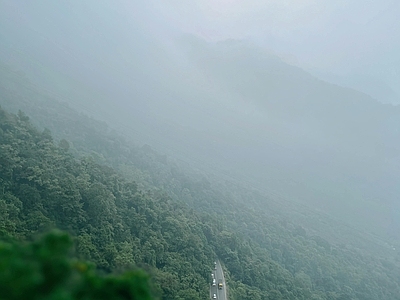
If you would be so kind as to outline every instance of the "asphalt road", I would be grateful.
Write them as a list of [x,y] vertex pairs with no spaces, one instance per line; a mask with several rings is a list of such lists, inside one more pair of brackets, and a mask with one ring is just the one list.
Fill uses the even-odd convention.
[[[214,286],[211,284],[210,295],[211,299],[215,293],[216,295],[218,300],[227,300],[226,285],[226,284],[223,272],[222,267],[219,261],[216,261],[216,269],[213,268],[212,274],[214,274],[214,277],[216,281],[216,285]],[[219,280],[222,280],[223,285],[222,289],[218,289],[218,284]],[[211,283],[212,283],[212,277],[211,279]]]

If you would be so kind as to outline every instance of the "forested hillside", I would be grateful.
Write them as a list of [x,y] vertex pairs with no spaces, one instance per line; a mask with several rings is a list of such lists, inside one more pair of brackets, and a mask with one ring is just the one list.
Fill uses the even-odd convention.
[[398,299],[400,294],[399,281],[400,277],[399,266],[395,261],[387,259],[383,251],[381,257],[327,241],[288,217],[273,200],[269,200],[257,192],[223,180],[215,180],[169,160],[166,156],[157,153],[147,146],[138,148],[120,138],[105,125],[78,114],[66,106],[42,98],[32,89],[32,100],[26,87],[21,86],[22,94],[2,86],[0,104],[12,110],[20,108],[28,112],[35,124],[51,129],[36,129],[22,111],[15,115],[0,110],[0,181],[2,217],[1,221],[2,237],[28,240],[38,233],[55,227],[67,231],[74,236],[76,252],[79,258],[91,260],[104,272],[120,272],[137,265],[149,271],[163,299],[207,299],[210,266],[217,255],[226,267],[231,299]]
[[183,205],[172,203],[166,195],[139,191],[135,183],[125,180],[112,169],[95,163],[93,159],[87,158],[77,161],[67,152],[68,142],[62,141],[59,147],[55,146],[49,131],[39,132],[28,123],[28,119],[22,112],[16,117],[1,110],[1,121],[0,140],[1,178],[2,236],[20,239],[29,239],[37,233],[42,232],[54,227],[69,231],[75,238],[78,255],[93,262],[105,272],[124,270],[135,265],[146,266],[162,289],[165,299],[203,299],[202,295],[207,294],[207,284],[206,280],[212,260],[214,256],[211,246],[202,230],[203,222]]
[[[287,201],[278,194],[270,193],[268,187],[271,183],[266,184],[266,190],[255,190],[250,180],[238,180],[228,174],[218,173],[207,165],[201,170],[208,169],[207,173],[197,170],[198,161],[181,161],[156,152],[148,145],[140,146],[117,134],[114,129],[116,125],[111,128],[105,123],[92,118],[98,116],[92,111],[87,111],[92,117],[78,113],[67,104],[58,102],[40,89],[30,83],[23,74],[14,71],[4,65],[0,65],[0,90],[2,97],[0,105],[12,112],[16,113],[21,109],[28,113],[33,123],[42,130],[46,128],[50,130],[57,141],[64,139],[69,142],[70,152],[79,157],[89,155],[99,163],[106,164],[120,171],[128,178],[135,181],[142,189],[161,189],[174,198],[193,205],[202,210],[211,203],[210,195],[204,198],[205,186],[207,191],[212,191],[212,202],[216,204],[209,208],[211,212],[219,209],[223,212],[231,211],[232,207],[228,203],[235,202],[244,205],[241,209],[248,209],[263,210],[270,216],[293,221],[298,226],[303,226],[312,234],[320,235],[332,242],[350,245],[360,250],[374,253],[392,257],[398,255],[392,249],[392,245],[365,231],[360,233],[347,226],[333,220],[328,215],[318,212],[311,207],[296,205],[295,201]],[[123,132],[132,132],[129,136],[135,138],[138,129],[132,127],[122,127]],[[266,169],[266,173],[273,173],[273,170]]]

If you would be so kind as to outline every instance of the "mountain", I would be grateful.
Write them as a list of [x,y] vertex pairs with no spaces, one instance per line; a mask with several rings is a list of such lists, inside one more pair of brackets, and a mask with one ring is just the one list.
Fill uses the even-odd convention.
[[[0,187],[3,192],[0,201],[3,212],[1,239],[30,239],[38,233],[56,227],[67,231],[74,236],[76,255],[93,262],[104,272],[116,272],[139,266],[151,273],[153,283],[164,299],[202,299],[208,292],[209,272],[214,259],[217,255],[225,265],[230,295],[234,299],[369,299],[396,299],[398,293],[398,258],[395,251],[386,244],[377,244],[326,217],[298,207],[285,206],[281,199],[268,196],[246,186],[246,182],[230,181],[211,174],[205,174],[169,157],[156,152],[148,146],[138,147],[117,134],[105,124],[78,113],[70,107],[42,94],[19,75],[2,71],[9,81],[0,88],[0,104],[13,110],[23,109],[30,112],[31,119],[21,111],[14,115],[0,110]],[[36,130],[31,121],[42,128]]]
[[[398,192],[396,185],[399,147],[397,135],[399,108],[379,103],[365,94],[321,81],[301,69],[289,65],[263,51],[245,43],[232,41],[213,45],[190,41],[189,56],[196,62],[195,68],[200,69],[210,82],[223,89],[232,98],[241,100],[241,105],[249,104],[252,109],[245,122],[231,125],[236,135],[236,142],[252,140],[253,151],[244,156],[235,155],[237,159],[247,161],[241,166],[241,172],[246,172],[247,176],[258,176],[258,181],[264,183],[271,180],[266,173],[273,173],[277,169],[283,171],[284,175],[278,179],[286,182],[280,186],[280,191],[290,190],[292,185],[295,189],[290,195],[291,198],[301,198],[313,206],[318,207],[345,221],[354,220],[361,217],[364,224],[382,212],[376,221],[381,224],[394,209],[394,195]],[[392,223],[386,223],[381,233],[397,228],[396,216],[392,216]],[[272,186],[279,186],[280,182],[273,182]],[[268,172],[270,165],[276,168]],[[293,184],[286,185],[287,180]]]
[[287,64],[267,51],[248,42],[231,40],[212,44],[194,36],[183,36],[167,26],[154,28],[145,22],[146,4],[123,2],[121,7],[106,3],[72,4],[66,1],[56,4],[21,4],[8,0],[1,13],[0,60],[13,68],[23,71],[34,87],[46,90],[48,94],[95,118],[108,122],[140,144],[148,144],[162,153],[195,164],[197,168],[246,183],[272,196],[306,206],[312,211],[325,213],[336,220],[369,234],[374,234],[392,243],[398,242],[400,229],[399,206],[396,199],[400,191],[397,182],[399,166],[399,107],[382,104],[361,92],[322,81],[298,67]]

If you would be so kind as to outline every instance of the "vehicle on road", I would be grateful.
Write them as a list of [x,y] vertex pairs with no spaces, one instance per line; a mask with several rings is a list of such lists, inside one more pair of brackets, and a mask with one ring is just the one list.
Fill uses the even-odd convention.
[[214,287],[216,285],[216,281],[217,280],[213,279],[212,284]]
[[213,299],[216,299],[217,298],[215,292],[213,295]]
[[218,284],[218,289],[222,289],[223,287],[223,283],[222,279],[219,279]]

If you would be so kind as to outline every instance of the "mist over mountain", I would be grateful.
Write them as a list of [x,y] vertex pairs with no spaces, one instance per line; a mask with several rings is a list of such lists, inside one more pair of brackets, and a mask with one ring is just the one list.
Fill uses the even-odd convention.
[[351,226],[389,238],[398,238],[400,226],[400,207],[396,200],[399,190],[397,179],[399,175],[399,107],[384,105],[365,93],[323,81],[299,67],[288,64],[268,50],[250,41],[237,38],[216,42],[188,33],[184,34],[173,25],[164,24],[162,16],[152,15],[152,5],[122,1],[117,5],[92,1],[80,3],[46,1],[42,3],[5,1],[0,14],[0,61],[13,69],[21,71],[35,84],[45,89],[52,95],[93,116],[98,117],[123,130],[140,143],[146,143],[163,153],[188,161],[203,169],[246,180],[252,185],[265,191],[322,211]]

